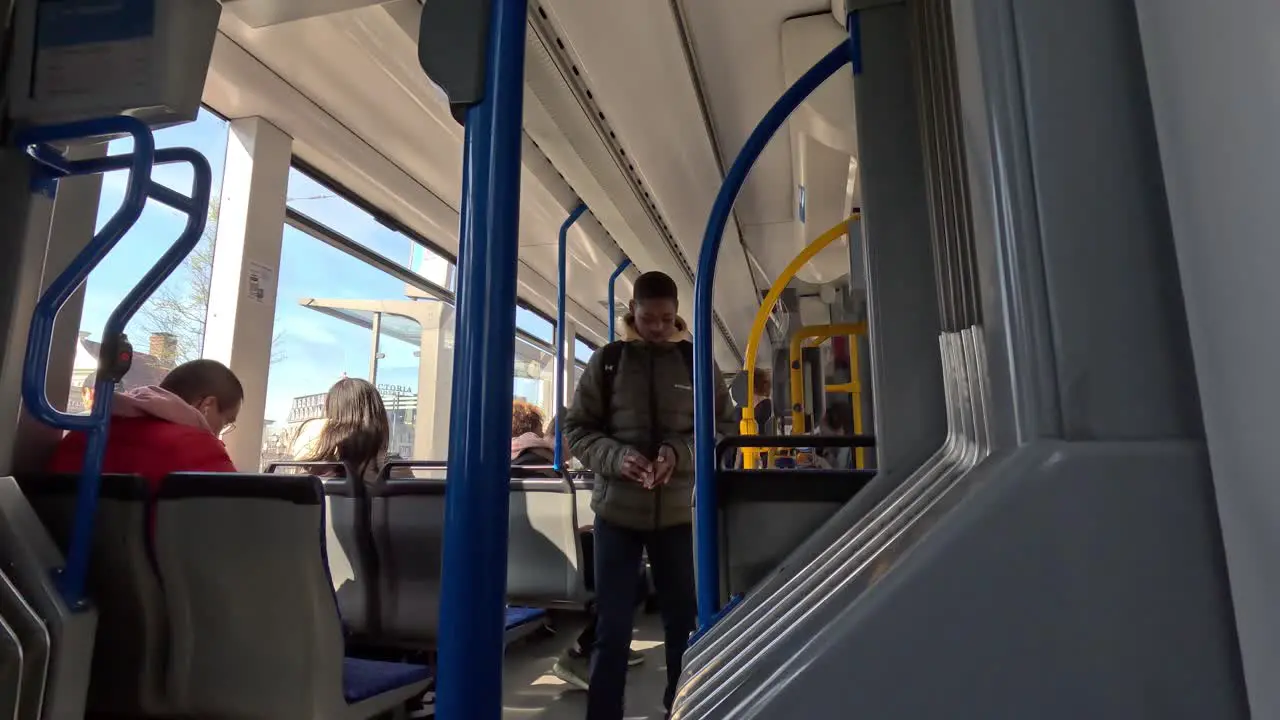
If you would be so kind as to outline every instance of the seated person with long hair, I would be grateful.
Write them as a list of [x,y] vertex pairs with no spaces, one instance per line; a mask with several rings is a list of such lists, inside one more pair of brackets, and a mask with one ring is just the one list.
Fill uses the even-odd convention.
[[296,461],[344,464],[351,477],[361,478],[368,483],[374,482],[386,460],[390,437],[389,421],[381,396],[374,385],[362,379],[342,378],[326,394],[323,417],[305,421],[291,446],[291,453]]
[[[540,409],[530,403],[517,400],[513,406],[511,454],[511,465],[516,466],[551,466],[554,462],[555,422],[543,429],[543,415]],[[588,623],[571,648],[559,658],[553,668],[553,674],[578,689],[586,690],[589,685],[589,665],[592,648],[595,642],[597,618],[592,610]],[[585,583],[589,590],[594,586],[594,568],[593,535],[590,528],[580,528],[579,536],[583,554]],[[640,665],[644,660],[643,655],[632,649],[628,661],[631,666]],[[557,472],[549,469],[544,474],[549,477],[558,477]],[[567,463],[567,448],[562,448],[563,458]],[[640,582],[644,583],[644,575],[640,574]]]

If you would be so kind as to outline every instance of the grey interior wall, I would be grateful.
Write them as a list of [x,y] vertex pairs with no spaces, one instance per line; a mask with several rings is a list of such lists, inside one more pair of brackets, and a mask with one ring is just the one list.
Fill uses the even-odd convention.
[[[1194,394],[1187,396],[1189,349],[1151,124],[1135,10],[1130,2],[1084,0],[1058,5],[1017,0],[954,0],[966,138],[975,191],[973,201],[982,287],[992,353],[1001,357],[990,369],[994,410],[1001,415],[1005,444],[926,507],[885,515],[908,519],[871,543],[845,575],[801,602],[793,623],[742,649],[753,653],[728,676],[689,693],[690,713],[676,718],[751,717],[759,720],[856,715],[869,718],[1216,719],[1249,718],[1213,487]],[[907,15],[902,5],[864,11],[865,84],[879,60],[907,45],[894,29]],[[860,95],[859,134],[874,147],[883,136],[866,129]],[[880,391],[881,406],[896,404],[900,396]]]
[[1280,5],[1272,0],[1137,0],[1142,42],[1170,206],[1206,429],[1253,717],[1280,718],[1280,687],[1274,680],[1280,669],[1280,569],[1275,557],[1280,544],[1280,488],[1276,481],[1276,438],[1278,429],[1280,342],[1275,330],[1280,288],[1275,279],[1280,257],[1276,217],[1277,191],[1276,168],[1280,166],[1280,62],[1276,44]]
[[862,190],[862,257],[852,261],[863,266],[868,285],[869,359],[879,475],[854,501],[867,509],[884,496],[940,446],[946,431],[941,369],[938,347],[940,324],[930,240],[929,214],[910,46],[905,13],[898,10],[875,9],[862,12],[862,47],[865,71],[854,80],[856,119],[862,143],[859,152],[860,186]]

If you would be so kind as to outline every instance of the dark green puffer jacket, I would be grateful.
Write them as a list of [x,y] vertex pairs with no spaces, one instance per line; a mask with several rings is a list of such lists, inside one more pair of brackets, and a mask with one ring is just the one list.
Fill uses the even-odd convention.
[[[689,370],[678,343],[653,343],[634,341],[623,343],[617,367],[612,372],[613,382],[611,408],[606,408],[602,388],[606,378],[603,350],[595,352],[581,380],[571,408],[565,416],[565,436],[574,456],[597,475],[591,505],[597,515],[614,524],[631,529],[649,530],[691,523],[694,477],[693,454],[694,400]],[[622,461],[629,448],[654,461],[662,444],[671,445],[678,460],[675,472],[667,485],[650,490],[636,482],[620,477]],[[735,427],[733,409],[725,387],[718,382],[716,395],[718,433],[733,432]]]

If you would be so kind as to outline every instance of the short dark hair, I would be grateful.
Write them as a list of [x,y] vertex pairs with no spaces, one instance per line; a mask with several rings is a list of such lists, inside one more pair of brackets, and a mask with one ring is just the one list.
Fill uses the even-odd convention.
[[637,302],[649,300],[668,300],[678,301],[678,289],[671,277],[661,271],[650,271],[642,274],[638,277],[634,285],[633,300]]
[[161,383],[159,387],[176,395],[190,404],[195,404],[205,397],[214,397],[223,410],[233,407],[243,402],[244,393],[242,384],[232,371],[224,365],[214,360],[201,359],[182,364],[171,370]]

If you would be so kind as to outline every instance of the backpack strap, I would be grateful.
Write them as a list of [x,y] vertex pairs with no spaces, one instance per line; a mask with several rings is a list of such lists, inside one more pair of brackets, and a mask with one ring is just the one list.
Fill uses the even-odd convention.
[[624,346],[624,341],[616,341],[606,345],[601,351],[602,355],[603,374],[602,385],[600,389],[606,418],[612,418],[612,396],[614,383]]
[[686,340],[677,343],[679,349],[686,367],[689,372],[691,383],[693,379],[694,351],[693,344]]

